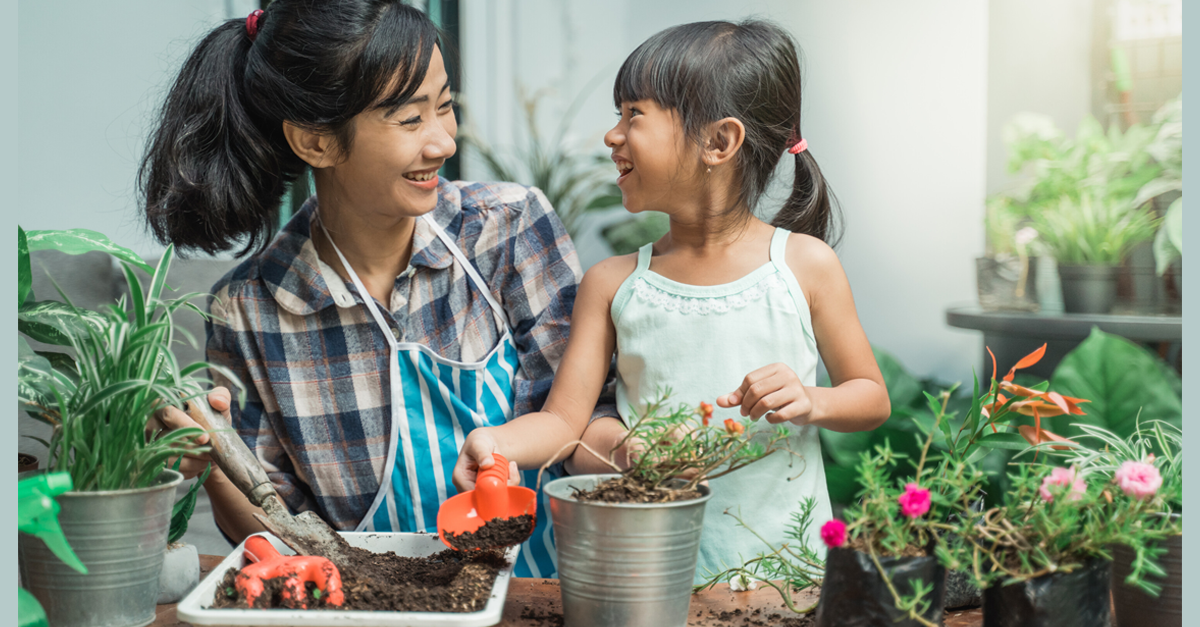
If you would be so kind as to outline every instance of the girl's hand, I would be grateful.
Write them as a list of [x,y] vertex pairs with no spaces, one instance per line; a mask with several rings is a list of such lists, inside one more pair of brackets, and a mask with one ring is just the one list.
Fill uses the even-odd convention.
[[791,368],[781,363],[775,363],[747,374],[738,390],[718,398],[717,403],[720,407],[728,408],[739,406],[741,415],[757,420],[765,414],[769,423],[776,424],[789,421],[802,426],[810,421],[813,410],[813,404],[803,384]]
[[[473,430],[467,435],[464,444],[452,473],[452,480],[459,493],[474,489],[478,471],[490,468],[495,464],[494,453],[502,453],[499,449],[488,428],[478,428]],[[516,461],[510,461],[508,485],[520,485],[521,478]]]
[[[168,431],[186,428],[204,428],[180,409],[169,405],[157,411],[147,424],[147,429],[153,431]],[[208,453],[184,455],[178,470],[182,473],[186,481],[203,473],[212,461]],[[232,397],[226,387],[216,387],[207,395],[207,401],[214,410],[222,414],[227,424],[232,423],[229,411]],[[192,439],[190,446],[203,446],[209,444],[210,436],[206,431]],[[169,458],[167,462],[167,468],[172,468],[177,458]],[[213,464],[213,474],[220,473],[220,469]],[[191,402],[202,402],[198,398]]]

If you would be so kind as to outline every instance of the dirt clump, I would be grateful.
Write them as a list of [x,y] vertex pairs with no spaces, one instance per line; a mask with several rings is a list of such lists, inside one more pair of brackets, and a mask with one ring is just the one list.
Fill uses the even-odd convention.
[[627,475],[622,475],[602,482],[589,490],[575,490],[573,496],[576,500],[586,502],[629,503],[663,503],[695,499],[703,496],[699,490],[672,489],[662,486],[655,486]]
[[477,531],[458,534],[446,532],[444,536],[448,543],[456,549],[462,550],[496,548],[520,544],[526,540],[532,532],[534,525],[534,517],[529,514],[508,518],[497,517],[487,521]]

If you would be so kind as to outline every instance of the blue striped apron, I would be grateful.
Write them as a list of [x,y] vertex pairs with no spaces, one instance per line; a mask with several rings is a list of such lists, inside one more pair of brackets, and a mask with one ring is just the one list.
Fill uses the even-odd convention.
[[[464,269],[491,306],[498,325],[505,332],[495,348],[481,362],[467,363],[442,358],[427,346],[415,343],[402,343],[395,339],[374,301],[332,239],[328,238],[395,356],[388,364],[392,404],[390,445],[380,491],[356,531],[437,533],[436,520],[439,504],[458,493],[450,478],[466,435],[475,428],[501,425],[511,419],[514,396],[514,377],[520,366],[507,316],[476,269],[436,222],[427,215],[417,218],[426,220]],[[514,571],[517,577],[556,577],[555,553],[544,493],[538,491],[535,533],[522,546]],[[522,485],[535,486],[537,470],[522,471]]]

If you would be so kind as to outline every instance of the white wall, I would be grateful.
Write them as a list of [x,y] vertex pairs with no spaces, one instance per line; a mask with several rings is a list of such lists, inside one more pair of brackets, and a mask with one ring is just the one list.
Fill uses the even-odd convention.
[[[839,251],[854,290],[860,316],[872,342],[898,355],[913,372],[955,380],[967,378],[980,356],[979,335],[948,329],[943,320],[946,305],[974,302],[974,258],[982,249],[982,201],[985,193],[987,105],[987,3],[982,1],[926,0],[898,3],[881,0],[831,3],[812,0],[764,0],[736,3],[715,0],[639,1],[463,0],[464,90],[468,103],[498,104],[474,119],[490,142],[509,142],[519,114],[511,105],[517,82],[532,90],[552,88],[558,100],[546,101],[542,116],[546,128],[556,122],[569,101],[597,74],[601,80],[577,119],[576,139],[604,152],[599,135],[614,123],[611,82],[622,60],[645,38],[670,25],[708,19],[736,19],[756,15],[775,20],[795,34],[805,57],[805,135],[840,200],[846,217],[846,233]],[[593,237],[579,241],[583,259],[594,260]],[[468,163],[467,176],[484,175]]]
[[223,18],[249,13],[253,0],[122,0],[118,2],[23,0],[18,6],[18,92],[18,223],[26,229],[86,228],[96,230],[148,257],[158,255],[162,249],[144,230],[137,211],[135,178],[151,123],[170,83],[190,48]]
[[1007,154],[1001,139],[1002,128],[1016,113],[1033,112],[1049,115],[1068,136],[1073,136],[1079,123],[1090,111],[1092,104],[1091,66],[1094,0],[1004,0],[989,3],[989,81],[987,135],[987,190],[989,194],[1006,190],[1014,181],[1007,171]]

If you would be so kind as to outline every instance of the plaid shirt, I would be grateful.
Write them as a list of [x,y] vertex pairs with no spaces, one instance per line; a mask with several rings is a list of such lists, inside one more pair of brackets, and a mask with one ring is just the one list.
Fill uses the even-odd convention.
[[[317,201],[313,196],[263,252],[248,259],[216,284],[209,305],[214,318],[208,325],[207,359],[232,369],[247,387],[247,403],[231,409],[233,426],[264,467],[282,498],[293,511],[312,509],[338,529],[353,529],[367,512],[381,486],[390,444],[391,409],[388,344],[359,293],[318,257],[310,235]],[[452,182],[440,180],[438,204],[431,214],[475,266],[507,313],[522,368],[516,373],[514,416],[541,409],[566,345],[570,317],[581,272],[571,239],[541,191],[514,184]],[[399,341],[422,343],[448,359],[469,362],[481,361],[503,336],[489,305],[425,220],[416,221],[410,266],[396,278],[389,308],[378,305]],[[617,415],[608,391],[595,415]],[[217,385],[230,384],[216,375]]]

